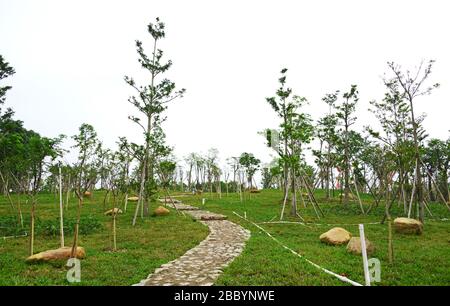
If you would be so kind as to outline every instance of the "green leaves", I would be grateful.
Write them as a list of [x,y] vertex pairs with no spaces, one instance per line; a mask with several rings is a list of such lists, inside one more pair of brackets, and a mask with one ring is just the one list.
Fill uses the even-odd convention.
[[[9,67],[9,63],[5,61],[2,55],[0,55],[0,81],[7,77],[12,76],[15,72],[15,71],[10,65]],[[6,93],[10,88],[11,90],[11,86],[0,86],[0,105],[5,101],[5,97]]]
[[[276,92],[276,97],[270,97],[265,100],[270,104],[282,121],[280,125],[280,140],[284,142],[283,146],[279,143],[273,144],[272,131],[266,130],[265,134],[268,145],[277,151],[284,165],[293,169],[298,169],[302,158],[303,145],[310,143],[314,136],[314,128],[312,120],[308,114],[299,112],[299,109],[308,102],[306,98],[298,95],[293,95],[291,99],[292,89],[285,87],[286,81],[286,76],[287,68],[281,70],[281,76],[278,80],[281,86]],[[289,171],[285,167],[284,171]]]
[[[9,108],[6,113],[0,115],[0,171],[10,178],[11,186],[29,192],[36,193],[41,189],[42,185],[43,174],[47,163],[49,159],[53,160],[63,153],[60,145],[64,136],[60,135],[59,137],[53,138],[43,137],[32,130],[28,130],[23,127],[23,121],[13,119],[14,112]],[[18,186],[19,182],[24,182],[28,182],[22,186]]]
[[245,152],[240,155],[239,160],[239,164],[244,167],[250,182],[255,173],[258,169],[261,162],[258,158],[257,158],[251,153],[250,153]]
[[148,27],[148,31],[152,36],[155,40],[166,37],[165,36],[165,25],[164,23],[160,21],[159,17],[156,18],[156,23],[149,23]]
[[333,105],[337,112],[336,113],[337,118],[341,119],[342,123],[346,130],[355,123],[356,117],[352,116],[355,111],[357,102],[359,101],[358,95],[359,93],[356,85],[352,85],[349,91],[344,93],[342,97],[344,98],[343,102],[339,105],[333,104]]

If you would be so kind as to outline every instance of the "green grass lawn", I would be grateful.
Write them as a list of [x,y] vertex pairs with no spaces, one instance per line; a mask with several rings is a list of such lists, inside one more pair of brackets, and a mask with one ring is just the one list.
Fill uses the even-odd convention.
[[[243,253],[225,269],[217,284],[222,285],[348,285],[336,278],[321,271],[282,247],[252,224],[234,215],[233,210],[243,216],[245,211],[249,220],[258,223],[268,221],[274,218],[279,219],[281,191],[264,191],[258,194],[253,194],[242,203],[237,194],[222,195],[222,199],[208,194],[186,198],[184,201],[189,204],[201,206],[201,197],[206,198],[205,210],[226,214],[233,221],[250,230],[252,234]],[[376,251],[371,257],[379,258],[381,265],[381,282],[377,285],[450,285],[450,222],[429,220],[425,223],[424,234],[420,236],[403,235],[394,233],[394,264],[388,264],[387,224],[365,225],[366,238],[375,243]],[[329,246],[320,242],[319,235],[334,226],[320,225],[309,225],[308,227],[297,224],[259,224],[282,243],[320,266],[358,282],[364,284],[363,266],[361,256],[348,254],[345,246]],[[323,194],[319,191],[317,195],[320,204],[325,214],[325,218],[317,219],[310,205],[305,208],[299,204],[299,211],[306,221],[323,224],[348,223],[352,224],[377,222],[381,220],[385,209],[381,205],[367,216],[360,213],[358,203],[354,201],[348,209],[342,207],[338,199],[327,203],[323,199]],[[446,208],[438,204],[432,204],[431,208],[434,218],[449,218],[450,214]],[[358,225],[342,226],[354,236],[359,236]],[[396,206],[392,210],[393,217],[401,215],[402,209]],[[364,197],[365,207],[369,202],[369,197]],[[285,220],[299,221],[299,219],[285,218]]]
[[[201,206],[201,198],[206,198],[205,209],[227,215],[231,221],[235,222],[250,230],[252,234],[242,254],[227,267],[218,281],[217,285],[348,285],[316,268],[282,247],[255,226],[233,214],[233,210],[242,215],[246,212],[247,218],[263,227],[282,243],[316,264],[360,283],[364,282],[361,256],[348,254],[344,245],[336,247],[322,244],[319,240],[319,235],[333,227],[329,225],[271,224],[260,224],[266,221],[279,219],[282,195],[280,191],[266,190],[258,194],[246,195],[245,201],[241,203],[237,194],[223,195],[221,200],[217,195],[206,194],[179,198],[186,204]],[[178,257],[207,237],[208,231],[201,223],[174,213],[165,217],[150,217],[139,221],[135,229],[130,225],[135,206],[131,202],[127,212],[118,218],[118,252],[111,252],[111,218],[103,215],[102,192],[96,192],[93,199],[87,200],[83,208],[82,219],[87,220],[84,228],[88,232],[80,236],[80,245],[86,248],[87,256],[81,263],[82,275],[81,285],[130,285],[138,282],[162,264]],[[352,202],[348,208],[344,208],[338,199],[325,202],[322,192],[318,191],[317,196],[326,218],[317,219],[310,205],[306,208],[299,204],[299,212],[308,222],[324,224],[347,223],[365,223],[366,237],[375,244],[376,250],[372,256],[381,260],[381,282],[377,285],[450,285],[450,221],[426,220],[424,232],[422,236],[394,234],[395,264],[389,265],[387,257],[387,224],[366,224],[380,221],[384,213],[383,203],[368,215],[361,215],[357,202]],[[28,237],[0,240],[0,285],[67,285],[65,262],[28,264],[24,261],[28,254]],[[50,220],[57,225],[58,199],[52,194],[39,195],[37,217],[41,220],[40,227]],[[35,244],[35,252],[59,247],[59,238],[39,229]],[[13,216],[8,203],[4,197],[0,197],[0,221]],[[450,218],[450,213],[440,204],[431,204],[431,209],[435,218]],[[75,218],[75,198],[66,214],[67,221]],[[359,236],[358,225],[341,225],[355,236]],[[90,217],[101,224],[101,229],[91,230]],[[392,216],[401,216],[402,208],[393,206]],[[371,198],[364,196],[364,204],[367,208]],[[25,222],[29,220],[29,205],[26,209]],[[286,217],[290,221],[300,221],[296,218]],[[71,242],[70,234],[66,238],[67,244]]]
[[[80,234],[80,240],[79,245],[86,249],[86,258],[81,261],[81,285],[130,285],[136,283],[145,278],[159,266],[182,255],[189,249],[195,246],[207,236],[208,232],[207,227],[191,218],[178,215],[173,212],[169,216],[151,217],[143,220],[139,218],[134,229],[131,225],[135,204],[129,203],[126,213],[119,215],[117,222],[117,251],[112,253],[111,217],[104,216],[103,199],[101,192],[96,192],[91,200],[86,200],[82,210],[82,219],[94,218],[101,224],[101,228],[88,234]],[[25,259],[28,255],[28,237],[0,240],[0,285],[68,285],[66,278],[67,269],[65,261],[31,264],[25,263]],[[53,220],[53,224],[58,225],[57,216],[59,217],[58,200],[53,194],[39,195],[36,215],[43,223],[47,220]],[[59,236],[50,236],[41,232],[35,238],[35,253],[49,249],[59,248]],[[10,207],[5,197],[0,197],[0,221],[8,216],[12,216]],[[73,198],[65,215],[66,220],[75,219],[75,198]],[[29,222],[29,207],[25,207],[24,221]],[[65,237],[66,245],[70,246],[74,237],[70,235]],[[0,227],[0,237],[8,234],[7,229]],[[89,231],[90,222],[84,227],[80,225],[80,230],[84,229]]]

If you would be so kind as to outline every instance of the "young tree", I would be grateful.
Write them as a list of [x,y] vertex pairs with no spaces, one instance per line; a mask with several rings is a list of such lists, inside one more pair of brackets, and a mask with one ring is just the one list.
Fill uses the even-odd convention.
[[350,188],[350,158],[351,160],[349,145],[349,137],[350,127],[355,123],[356,119],[354,114],[356,105],[359,99],[358,94],[357,86],[352,84],[349,91],[343,94],[343,102],[339,105],[334,105],[336,111],[336,115],[339,120],[339,124],[341,125],[343,129],[342,138],[339,142],[340,146],[342,149],[343,155],[341,159],[341,168],[343,169],[344,181],[344,204],[348,203]]
[[[292,102],[288,102],[288,98],[292,95],[292,89],[286,87],[286,75],[287,69],[285,68],[281,70],[281,77],[279,78],[280,88],[277,90],[276,95],[278,97],[272,97],[266,98],[266,100],[281,119],[282,121],[282,128],[284,127],[284,136],[286,136],[286,128],[288,124],[289,117],[292,113],[292,110],[296,107]],[[283,207],[285,205],[288,195],[289,190],[288,187],[288,141],[287,137],[283,137],[283,148],[277,148],[277,152],[283,161],[284,191]],[[267,140],[271,141],[271,135],[267,134]],[[278,144],[269,144],[273,147],[278,146]]]
[[[423,155],[424,162],[428,176],[428,189],[430,200],[434,201],[442,195],[444,201],[448,203],[449,197],[448,172],[450,167],[450,139],[443,141],[442,140],[433,138],[428,141],[427,145],[424,149],[424,157]],[[435,190],[437,194],[433,193],[433,185]]]
[[232,191],[233,189],[235,193],[240,192],[239,181],[237,177],[238,177],[239,169],[240,171],[239,157],[231,157],[227,158],[227,163],[229,167],[230,167],[233,174]]
[[204,179],[206,171],[205,172],[206,159],[202,156],[199,154],[197,154],[195,160],[196,183],[196,187],[195,185],[196,190],[199,190],[203,192],[205,179]]
[[280,188],[281,186],[280,180],[282,176],[283,172],[283,168],[280,159],[276,158],[262,168],[262,181],[263,189]]
[[78,135],[71,136],[75,143],[74,148],[78,149],[78,160],[74,166],[75,172],[75,179],[74,183],[75,189],[75,193],[78,199],[77,213],[76,222],[74,226],[74,237],[71,254],[72,259],[75,256],[78,245],[79,225],[81,214],[81,210],[85,193],[90,187],[94,185],[96,178],[90,171],[90,164],[99,145],[96,133],[92,125],[91,125],[85,123],[80,126]]
[[26,146],[26,157],[28,164],[30,181],[27,183],[30,188],[28,193],[31,198],[31,215],[30,256],[34,254],[34,235],[35,215],[37,199],[36,195],[39,192],[42,185],[45,162],[46,157],[54,159],[58,156],[58,145],[61,143],[62,137],[53,139],[42,137],[36,133],[30,137],[29,142]]
[[429,60],[425,67],[423,60],[413,74],[409,70],[403,71],[401,66],[392,62],[388,62],[388,67],[393,75],[392,79],[385,84],[389,87],[396,87],[400,88],[400,94],[402,98],[406,99],[409,103],[410,118],[411,122],[414,146],[415,162],[415,179],[417,195],[417,199],[419,204],[419,220],[424,223],[424,201],[422,177],[422,162],[420,154],[421,143],[426,136],[421,125],[416,116],[414,106],[415,102],[418,97],[431,94],[432,90],[439,87],[438,82],[428,87],[424,88],[426,82],[431,73],[434,62],[434,60]]
[[217,164],[218,160],[218,150],[214,148],[210,148],[212,149],[209,149],[207,154],[205,158],[205,163],[208,182],[208,183],[210,194],[212,193],[212,184],[214,177],[218,175],[217,174],[219,170],[219,168]]
[[188,169],[187,172],[187,186],[189,191],[191,191],[193,190],[192,186],[193,180],[193,171],[196,163],[197,155],[196,153],[191,153],[187,155],[184,160],[186,164]]
[[[284,196],[282,210],[280,218],[283,219],[285,205],[289,194],[289,186],[291,186],[293,196],[291,213],[292,217],[297,215],[296,184],[297,177],[297,172],[300,171],[299,164],[301,156],[301,147],[303,143],[308,143],[312,137],[312,127],[311,120],[307,114],[302,113],[298,113],[298,109],[307,101],[306,98],[294,95],[290,100],[292,92],[291,88],[286,87],[286,75],[287,69],[282,69],[279,80],[280,86],[276,93],[276,97],[270,97],[265,99],[281,119],[280,129],[281,127],[280,139],[283,144],[272,144],[272,133],[266,133],[267,140],[269,145],[276,150],[283,162],[284,186]],[[289,180],[289,173],[291,176],[291,180]]]
[[148,31],[153,39],[153,51],[150,57],[145,54],[142,42],[138,40],[136,42],[137,51],[142,68],[149,72],[150,76],[150,84],[143,86],[139,86],[133,78],[126,76],[125,80],[130,86],[136,90],[137,96],[131,96],[128,101],[135,106],[141,114],[145,116],[146,123],[141,123],[141,119],[134,116],[128,117],[143,129],[145,139],[144,152],[144,157],[142,161],[140,178],[139,199],[136,208],[133,224],[135,224],[140,205],[145,205],[145,214],[148,214],[148,200],[156,191],[155,175],[154,170],[156,162],[155,150],[151,149],[151,143],[161,145],[161,131],[160,123],[165,119],[160,116],[166,109],[168,103],[183,95],[185,89],[175,91],[175,83],[167,79],[157,80],[160,75],[168,70],[172,64],[170,60],[164,64],[162,61],[163,51],[157,48],[159,40],[165,37],[165,25],[156,17],[156,24],[150,23],[148,26]]
[[166,188],[164,189],[169,189],[172,177],[176,171],[176,169],[177,165],[175,161],[168,159],[159,162],[158,169],[159,174],[161,182],[161,187]]
[[116,153],[117,158],[121,167],[119,185],[119,189],[124,195],[124,213],[127,210],[128,198],[130,190],[130,166],[134,159],[133,155],[129,150],[130,145],[125,137],[119,137],[119,140],[117,141],[118,149]]
[[247,188],[251,190],[253,186],[252,185],[253,177],[256,172],[259,168],[261,161],[257,158],[251,153],[249,153],[245,152],[241,154],[239,159],[239,163],[245,170],[248,185]]
[[316,127],[316,135],[320,142],[321,143],[320,150],[313,150],[313,155],[316,156],[316,163],[321,171],[321,178],[326,180],[325,181],[326,198],[329,199],[331,195],[330,184],[333,180],[333,169],[336,165],[336,158],[337,154],[336,150],[339,137],[336,128],[338,124],[338,119],[336,115],[331,112],[338,98],[339,90],[334,93],[325,95],[322,99],[329,107],[329,113],[320,119],[319,120]]
[[[409,113],[409,107],[399,91],[398,84],[391,84],[388,80],[384,80],[388,91],[381,102],[373,101],[370,102],[373,107],[370,111],[375,114],[381,125],[383,134],[369,127],[365,129],[375,138],[383,143],[394,157],[394,161],[397,167],[392,171],[398,172],[398,183],[404,207],[405,214],[407,210],[407,203],[406,186],[408,182],[408,169],[412,168],[414,161],[413,154],[413,140],[412,131],[410,126]],[[386,191],[389,190],[387,182],[380,181],[385,187]]]

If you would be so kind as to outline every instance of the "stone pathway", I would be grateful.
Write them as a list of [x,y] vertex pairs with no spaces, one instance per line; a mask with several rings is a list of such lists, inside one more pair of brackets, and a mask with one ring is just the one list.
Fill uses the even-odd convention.
[[226,220],[226,216],[201,210],[199,208],[187,205],[177,202],[178,203],[168,205],[194,217],[209,227],[210,233],[199,245],[191,249],[179,258],[163,265],[139,283],[133,286],[193,286],[197,285],[204,286],[209,286],[213,284],[222,272],[222,269],[234,260],[242,251],[250,235],[249,231],[236,224]]

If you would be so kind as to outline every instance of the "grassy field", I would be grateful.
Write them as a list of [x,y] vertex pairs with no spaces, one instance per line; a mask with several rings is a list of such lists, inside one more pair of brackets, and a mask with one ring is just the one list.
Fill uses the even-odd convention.
[[[131,202],[126,213],[118,216],[117,227],[117,252],[111,252],[112,239],[111,232],[111,217],[104,216],[103,199],[101,192],[96,192],[91,200],[86,200],[82,210],[82,219],[90,221],[80,225],[80,231],[90,232],[86,234],[81,233],[79,245],[85,247],[87,255],[81,262],[81,285],[130,285],[138,282],[161,265],[182,255],[189,249],[195,246],[207,236],[208,232],[207,227],[191,218],[179,216],[175,212],[168,216],[156,217],[150,217],[143,220],[139,218],[135,228],[131,227],[131,222],[135,206]],[[67,285],[66,274],[68,269],[65,261],[49,263],[27,264],[24,259],[28,256],[28,237],[22,238],[0,239],[0,285]],[[48,235],[54,230],[58,231],[58,200],[53,194],[39,195],[36,216],[41,220],[38,224],[38,234],[35,240],[35,252],[38,252],[59,247],[59,236]],[[12,215],[9,205],[5,197],[0,197],[0,237],[11,234],[6,228],[2,228],[1,220],[8,221]],[[75,219],[75,199],[72,199],[65,217],[69,221]],[[72,242],[73,236],[69,235],[65,238],[67,246]],[[29,223],[29,206],[24,217],[25,221]],[[101,228],[93,230],[98,222]]]
[[[252,235],[244,251],[224,272],[218,281],[218,285],[347,285],[336,278],[321,271],[282,247],[255,226],[233,214],[233,210],[243,216],[246,211],[247,219],[257,223],[268,221],[274,218],[279,219],[281,193],[277,191],[264,191],[258,194],[253,194],[242,203],[237,194],[224,195],[219,199],[207,195],[191,197],[183,201],[189,204],[201,206],[201,197],[207,198],[204,209],[228,215],[230,220],[240,224],[251,231]],[[366,238],[375,243],[376,251],[371,257],[379,258],[381,265],[381,282],[376,285],[450,285],[450,222],[426,220],[423,236],[394,234],[394,262],[391,266],[388,262],[387,225],[375,224],[365,224]],[[345,246],[328,246],[319,241],[320,234],[332,228],[330,225],[315,225],[303,226],[299,224],[259,224],[282,243],[317,264],[323,267],[360,283],[364,283],[362,256],[348,254]],[[343,208],[338,199],[327,203],[323,199],[323,194],[319,191],[317,195],[326,218],[317,219],[310,205],[306,208],[299,205],[300,214],[309,222],[323,224],[349,223],[357,225],[341,225],[355,236],[359,236],[358,223],[368,223],[379,222],[383,215],[384,209],[381,205],[367,216],[360,213],[358,203],[354,201],[348,209]],[[446,208],[438,204],[432,204],[431,208],[434,218],[449,218],[450,214]],[[392,216],[400,215],[402,210],[398,207],[393,207]],[[287,218],[284,220],[299,221],[299,219]],[[364,203],[368,206],[369,200],[366,196]]]
[[[351,203],[350,207],[344,208],[337,199],[325,203],[322,192],[318,191],[317,195],[326,218],[317,219],[312,208],[299,205],[299,213],[309,222],[308,226],[297,224],[260,224],[266,221],[279,219],[281,191],[266,190],[258,194],[246,195],[245,201],[241,203],[237,194],[223,195],[221,199],[216,195],[207,194],[180,198],[186,204],[201,206],[201,198],[206,198],[205,209],[225,214],[233,221],[250,230],[252,235],[242,254],[227,267],[218,281],[217,285],[347,285],[313,266],[282,247],[255,226],[233,214],[233,210],[242,215],[246,213],[248,220],[259,224],[282,243],[316,264],[360,283],[364,282],[361,256],[348,254],[344,246],[335,247],[322,244],[317,237],[334,226],[325,224],[347,223],[356,225],[340,225],[358,237],[358,223],[365,223],[366,237],[375,244],[376,250],[372,256],[381,260],[381,282],[377,285],[450,285],[450,222],[428,219],[422,236],[394,234],[394,245],[395,257],[394,264],[390,265],[387,259],[387,225],[367,224],[380,221],[384,211],[382,205],[367,215],[360,214],[357,202]],[[96,192],[92,200],[87,200],[83,208],[84,230],[88,233],[81,236],[80,245],[86,247],[87,257],[82,262],[82,285],[128,285],[138,282],[162,264],[178,257],[204,239],[208,233],[207,228],[200,223],[174,213],[165,217],[150,217],[140,221],[135,228],[130,227],[134,205],[130,205],[127,212],[118,218],[118,252],[111,252],[110,218],[103,215],[102,193]],[[65,262],[26,264],[28,237],[0,240],[0,285],[67,285]],[[35,245],[36,251],[59,247],[59,238],[48,233],[56,232],[58,210],[55,195],[40,195],[37,214],[40,220]],[[0,221],[13,218],[9,205],[4,197],[0,197]],[[450,214],[442,205],[432,203],[431,208],[435,219],[449,218]],[[67,220],[74,220],[75,208],[73,199],[66,216]],[[392,210],[393,216],[401,215],[401,209],[395,205]],[[4,230],[0,229],[0,237],[8,233]],[[370,202],[369,198],[364,198],[365,206]],[[65,241],[70,242],[72,237],[68,235]],[[101,223],[101,228],[97,229],[95,223]],[[285,218],[292,222],[300,219]],[[29,215],[25,213],[25,220],[29,221]]]

